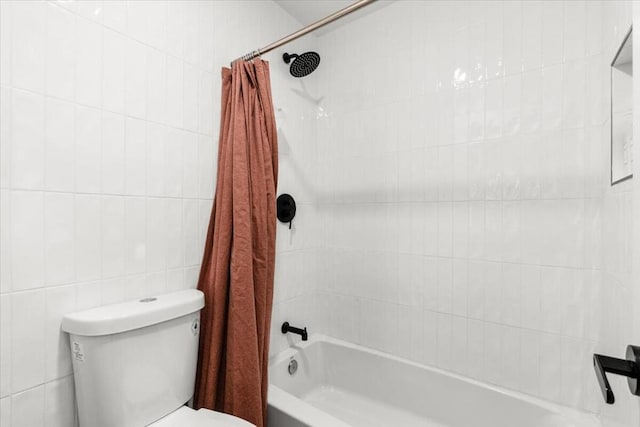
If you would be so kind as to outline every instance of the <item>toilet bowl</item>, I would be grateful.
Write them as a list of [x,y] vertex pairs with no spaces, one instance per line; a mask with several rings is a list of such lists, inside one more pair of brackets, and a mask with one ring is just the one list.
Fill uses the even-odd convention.
[[194,391],[200,329],[200,311],[204,305],[204,297],[201,291],[191,289],[92,309],[63,316],[62,329],[69,334],[80,427],[227,427],[248,427],[254,424],[232,416],[205,409],[194,410],[184,405],[192,399]]

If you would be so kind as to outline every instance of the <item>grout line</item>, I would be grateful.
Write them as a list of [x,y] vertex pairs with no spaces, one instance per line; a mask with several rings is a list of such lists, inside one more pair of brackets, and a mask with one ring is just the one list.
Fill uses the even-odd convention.
[[85,104],[77,101],[59,97],[54,95],[50,95],[45,92],[41,93],[30,89],[10,85],[8,86],[2,86],[6,90],[23,92],[40,97],[44,98],[45,102],[47,98],[66,103],[71,104],[75,107],[77,106],[94,110],[110,113],[131,119],[142,121],[172,129],[181,131],[200,136],[215,138],[215,135],[203,133],[199,132],[199,129],[194,131],[185,127],[176,127],[170,124],[156,121],[135,115],[133,115],[125,111],[119,111],[89,104]]

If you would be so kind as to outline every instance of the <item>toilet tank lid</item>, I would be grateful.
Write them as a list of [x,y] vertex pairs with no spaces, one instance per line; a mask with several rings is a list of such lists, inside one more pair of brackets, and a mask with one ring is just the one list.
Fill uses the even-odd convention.
[[181,291],[110,305],[104,306],[65,315],[62,320],[62,330],[74,335],[87,336],[99,336],[119,333],[160,323],[198,311],[204,306],[204,295],[201,291],[194,289]]

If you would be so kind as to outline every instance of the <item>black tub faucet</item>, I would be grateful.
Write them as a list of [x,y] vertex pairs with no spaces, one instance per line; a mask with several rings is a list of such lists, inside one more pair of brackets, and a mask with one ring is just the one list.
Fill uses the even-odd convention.
[[303,329],[291,326],[288,322],[284,322],[281,328],[281,332],[284,334],[288,333],[292,333],[300,335],[302,337],[302,341],[308,341],[308,336],[307,329],[305,326]]

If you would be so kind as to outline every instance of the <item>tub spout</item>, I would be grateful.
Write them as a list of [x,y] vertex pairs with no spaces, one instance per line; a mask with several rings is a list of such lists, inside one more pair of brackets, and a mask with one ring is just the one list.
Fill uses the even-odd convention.
[[291,326],[288,322],[284,322],[281,328],[282,333],[285,334],[290,332],[291,333],[297,334],[301,336],[302,337],[302,341],[308,341],[308,336],[307,329],[305,326],[303,329]]

